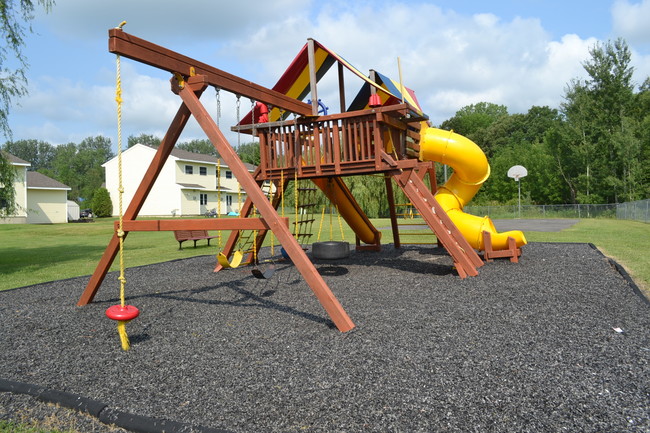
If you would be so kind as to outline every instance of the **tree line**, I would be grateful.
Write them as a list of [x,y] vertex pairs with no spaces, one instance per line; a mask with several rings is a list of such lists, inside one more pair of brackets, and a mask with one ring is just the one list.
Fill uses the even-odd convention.
[[[585,80],[573,79],[565,88],[564,101],[559,108],[533,106],[525,113],[510,114],[505,106],[484,101],[464,107],[438,127],[451,130],[470,138],[486,153],[491,166],[491,175],[473,200],[474,204],[511,204],[517,201],[517,184],[505,175],[512,165],[524,165],[529,175],[522,179],[522,201],[527,204],[614,203],[648,198],[650,192],[650,77],[637,88],[632,81],[631,53],[624,39],[594,45],[590,51],[591,58],[583,63],[587,76]],[[82,142],[55,146],[43,141],[33,140],[6,141],[2,149],[32,164],[32,168],[71,187],[69,198],[80,202],[91,200],[104,181],[102,164],[114,156],[109,138],[100,136],[86,138]],[[358,176],[345,179],[360,204],[371,217],[386,216],[388,212],[388,200],[375,192],[384,189],[384,178],[375,176]],[[212,143],[207,138],[180,143],[176,147],[189,151],[218,156]],[[255,165],[259,164],[259,146],[253,142],[242,144],[236,149],[242,160]],[[128,148],[139,142],[156,148],[162,140],[152,135],[143,134],[128,137]],[[437,163],[437,184],[445,183],[445,169]],[[406,201],[398,191],[397,202]],[[293,202],[288,190],[287,206]]]
[[528,176],[522,180],[522,195],[525,191],[527,204],[604,203],[615,203],[648,198],[650,187],[650,77],[637,88],[632,81],[631,52],[623,39],[593,46],[590,52],[591,58],[583,63],[588,78],[581,80],[575,79],[566,85],[564,100],[559,109],[544,107],[531,107],[526,114],[508,114],[507,107],[488,103],[480,103],[465,107],[440,126],[444,129],[451,129],[475,141],[486,152],[493,174],[476,196],[477,204],[514,202],[517,189],[516,183],[505,175],[512,165],[524,165],[528,170]]
[[[103,136],[87,137],[79,143],[71,143],[55,146],[45,141],[32,139],[8,141],[2,146],[2,150],[30,163],[29,171],[37,171],[70,187],[68,198],[81,204],[85,202],[91,202],[97,190],[101,187],[105,180],[103,164],[115,156],[112,147],[111,139]],[[199,153],[216,155],[216,150],[209,140],[194,140],[178,143],[176,147],[188,151]],[[157,147],[162,140],[146,133],[138,136],[129,136],[127,142],[128,148],[138,143]]]

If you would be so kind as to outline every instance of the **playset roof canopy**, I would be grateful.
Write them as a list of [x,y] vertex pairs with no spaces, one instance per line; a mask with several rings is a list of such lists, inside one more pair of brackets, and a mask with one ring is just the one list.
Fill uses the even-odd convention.
[[[373,88],[380,94],[382,105],[391,105],[405,102],[409,104],[417,114],[423,115],[423,112],[413,90],[406,87],[385,75],[373,70],[370,75],[374,80],[367,76],[344,58],[314,39],[309,39],[274,86],[272,90],[301,101],[311,92],[310,58],[310,43],[313,47],[314,74],[316,81],[320,80],[336,62],[350,71],[364,82],[362,87],[346,111],[352,111],[368,108],[368,101]],[[269,117],[269,121],[275,121],[280,120],[280,110],[272,110]],[[240,125],[251,124],[252,113],[250,112],[240,120]]]

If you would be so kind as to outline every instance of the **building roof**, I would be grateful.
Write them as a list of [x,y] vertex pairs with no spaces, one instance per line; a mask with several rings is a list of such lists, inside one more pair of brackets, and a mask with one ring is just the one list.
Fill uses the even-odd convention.
[[212,163],[216,165],[218,160],[216,156],[197,153],[191,152],[174,147],[171,153],[171,155],[181,160],[193,161],[202,162],[207,162]]
[[29,162],[21,159],[7,152],[3,151],[2,150],[2,154],[6,157],[8,161],[14,165],[22,165],[29,166],[32,164]]
[[32,171],[28,171],[26,180],[27,188],[46,189],[63,189],[70,190],[71,188],[66,185],[40,173]]

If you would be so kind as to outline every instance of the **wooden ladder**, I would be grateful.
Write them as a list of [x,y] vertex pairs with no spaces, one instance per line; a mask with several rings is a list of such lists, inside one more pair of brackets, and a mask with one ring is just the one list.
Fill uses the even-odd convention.
[[406,195],[435,234],[438,240],[451,256],[460,277],[478,276],[478,268],[484,264],[476,251],[472,248],[435,198],[416,170],[412,169],[405,169],[401,171],[392,172],[391,176]]

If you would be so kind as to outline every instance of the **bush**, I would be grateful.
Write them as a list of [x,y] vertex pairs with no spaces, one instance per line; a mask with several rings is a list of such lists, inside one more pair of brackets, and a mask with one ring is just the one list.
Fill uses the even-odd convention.
[[97,217],[108,217],[112,216],[113,208],[112,203],[109,192],[106,188],[98,188],[95,192],[93,196],[92,203],[92,208],[93,214]]

